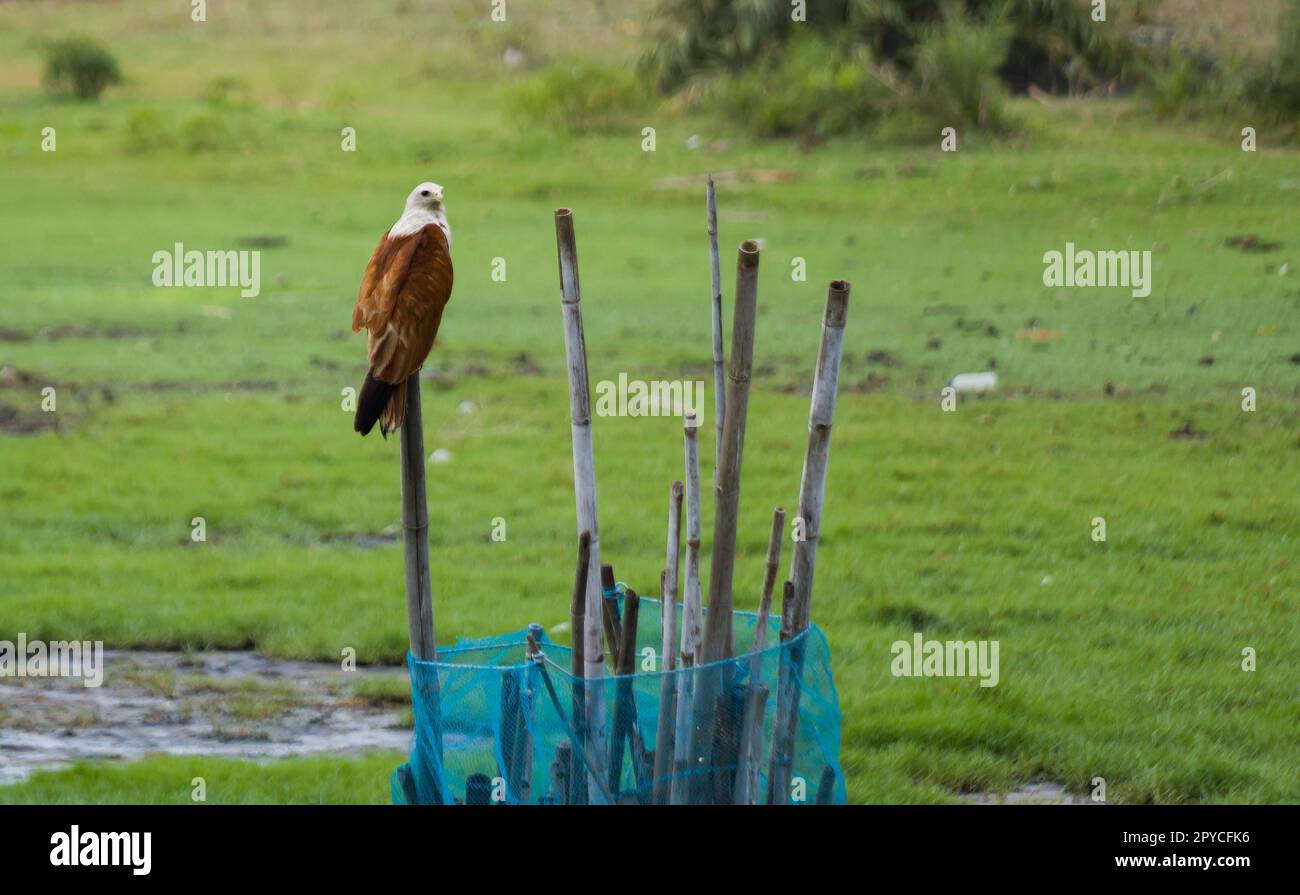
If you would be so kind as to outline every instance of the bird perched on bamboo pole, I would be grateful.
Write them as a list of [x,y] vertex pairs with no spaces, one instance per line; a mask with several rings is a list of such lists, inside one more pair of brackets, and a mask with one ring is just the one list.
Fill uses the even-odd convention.
[[416,186],[409,195],[402,215],[380,240],[365,271],[352,320],[352,332],[367,329],[369,369],[358,397],[354,428],[364,437],[378,421],[384,438],[403,424],[406,410],[406,381],[420,369],[433,345],[454,282],[450,251],[451,233],[445,211],[443,186],[427,181]]

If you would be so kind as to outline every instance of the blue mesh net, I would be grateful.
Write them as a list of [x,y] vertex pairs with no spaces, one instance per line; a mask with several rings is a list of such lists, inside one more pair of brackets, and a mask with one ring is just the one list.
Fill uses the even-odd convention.
[[[571,674],[572,650],[549,640],[538,626],[494,637],[458,641],[454,647],[441,649],[436,663],[408,658],[414,713],[414,743],[409,761],[392,775],[392,797],[395,804],[770,804],[843,804],[846,795],[839,762],[840,716],[826,639],[816,625],[782,644],[777,618],[769,618],[766,648],[705,665],[662,672],[660,601],[640,598],[635,673],[587,680]],[[739,611],[733,614],[736,650],[753,644],[757,615]],[[527,635],[531,632],[541,652],[528,659]],[[603,706],[592,727],[589,702]]]

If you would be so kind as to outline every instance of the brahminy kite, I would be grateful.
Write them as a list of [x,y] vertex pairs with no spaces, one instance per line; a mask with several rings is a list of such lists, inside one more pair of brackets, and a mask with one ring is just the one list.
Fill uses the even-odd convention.
[[363,436],[369,433],[378,420],[383,437],[403,424],[406,407],[406,381],[418,371],[432,348],[454,282],[450,250],[451,233],[443,204],[444,188],[433,182],[420,183],[408,196],[403,214],[381,238],[365,271],[352,320],[352,331],[367,329],[369,368],[358,398],[354,429]]

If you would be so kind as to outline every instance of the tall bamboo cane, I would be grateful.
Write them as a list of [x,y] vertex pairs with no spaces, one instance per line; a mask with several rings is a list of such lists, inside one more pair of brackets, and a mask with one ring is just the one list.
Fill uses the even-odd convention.
[[566,800],[568,804],[587,804],[587,775],[582,772],[584,764],[584,745],[586,741],[586,709],[584,674],[585,607],[588,577],[590,570],[590,532],[584,530],[580,535],[573,593],[571,604],[571,635],[572,639],[571,672],[573,679],[571,698],[573,726],[576,748],[570,751],[572,766],[567,777],[569,792]]
[[709,601],[704,634],[704,662],[711,662],[730,657],[735,652],[732,626],[732,582],[734,567],[743,453],[755,331],[759,248],[755,241],[747,240],[739,247],[731,352],[722,451],[717,481],[712,562],[710,572]]
[[794,640],[783,662],[769,778],[769,802],[775,805],[788,802],[797,729],[800,692],[798,684],[802,674],[806,640],[799,637],[809,626],[814,576],[830,443],[837,393],[839,371],[850,286],[847,281],[833,281],[829,286],[810,407],[809,434],[800,487],[799,516],[802,523],[802,536],[794,545],[791,573],[793,587],[791,613],[791,636]]
[[[400,437],[400,460],[404,563],[410,652],[417,659],[432,662],[437,661],[436,640],[431,593],[431,571],[429,555],[427,497],[420,383],[418,370],[408,378],[406,386],[406,414]],[[429,711],[429,725],[434,739],[430,746],[437,765],[432,768],[425,767],[423,761],[417,764],[412,777],[422,798],[437,804],[444,801],[441,786],[442,743],[440,689],[437,668],[433,667],[418,676],[421,691],[417,696]]]
[[741,732],[740,763],[736,780],[735,804],[757,804],[759,790],[759,774],[761,765],[763,721],[769,688],[762,682],[762,665],[774,586],[779,569],[785,510],[779,507],[774,510],[763,584],[749,663],[749,683]]
[[716,487],[721,459],[726,402],[723,345],[723,331],[720,260],[718,241],[716,194],[713,178],[709,175],[707,186],[707,209],[711,275],[712,345],[715,395],[715,462],[712,480]]
[[677,642],[676,621],[676,600],[679,558],[681,547],[681,515],[684,489],[682,481],[675,481],[670,490],[666,566],[661,579],[661,602],[662,654],[660,700],[656,734],[653,804],[668,804],[670,798],[671,778],[675,737],[676,663]]
[[[591,538],[584,625],[584,678],[594,682],[586,686],[587,732],[591,755],[601,762],[606,753],[604,688],[600,681],[604,676],[602,602],[595,471],[591,427],[590,393],[582,316],[575,232],[572,209],[560,208],[555,211],[555,218],[570,401],[572,447],[578,532],[589,531]],[[601,778],[605,768],[588,766],[589,777]],[[592,802],[600,800],[600,782],[590,789]]]
[[[682,668],[688,669],[694,666],[701,649],[701,624],[702,614],[699,566],[701,520],[697,421],[694,414],[687,413],[684,420],[684,449],[686,526],[685,579],[683,593],[683,611],[680,641]],[[677,675],[678,690],[675,717],[676,738],[673,755],[673,777],[670,789],[671,804],[685,804],[689,797],[689,775],[692,771],[694,672],[684,672]]]

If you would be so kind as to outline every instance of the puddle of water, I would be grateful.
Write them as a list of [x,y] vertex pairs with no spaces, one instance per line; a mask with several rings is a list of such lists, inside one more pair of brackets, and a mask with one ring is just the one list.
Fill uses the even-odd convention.
[[407,709],[400,697],[407,687],[404,667],[361,668],[346,673],[336,664],[278,660],[245,652],[179,653],[175,652],[105,651],[103,686],[88,689],[72,678],[0,678],[0,784],[19,782],[38,770],[65,767],[83,759],[129,760],[151,754],[220,756],[261,759],[314,754],[353,754],[369,750],[408,751],[411,734]]

